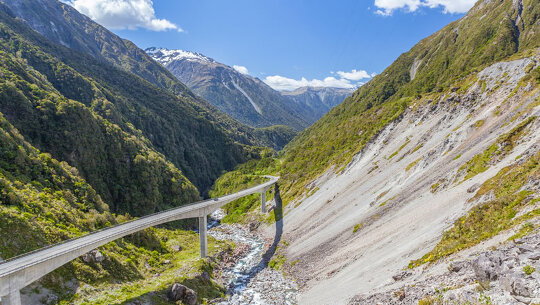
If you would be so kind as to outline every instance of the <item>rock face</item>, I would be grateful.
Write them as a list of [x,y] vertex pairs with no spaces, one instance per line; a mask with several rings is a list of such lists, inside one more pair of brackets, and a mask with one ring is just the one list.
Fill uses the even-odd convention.
[[174,284],[173,284],[168,293],[167,296],[169,300],[175,302],[180,301],[187,305],[196,305],[198,304],[197,300],[197,296],[196,292],[189,288],[183,285],[176,283]]
[[273,89],[257,78],[241,73],[233,68],[201,54],[182,50],[171,50],[160,48],[147,48],[146,52],[168,69],[182,82],[199,95],[224,112],[246,124],[255,127],[265,127],[273,125],[285,125],[300,130],[310,125],[351,94],[353,90],[349,89],[304,87],[291,92],[279,92]]
[[[540,233],[538,231],[520,240],[506,242],[497,249],[471,255],[463,260],[457,260],[447,263],[442,261],[439,265],[448,265],[448,272],[418,280],[417,276],[422,277],[422,270],[412,270],[411,281],[404,282],[402,287],[398,288],[395,287],[386,292],[369,295],[359,296],[352,300],[351,304],[395,304],[414,304],[423,299],[437,299],[443,302],[462,304],[468,302],[475,304],[484,304],[487,299],[492,304],[537,304],[540,300],[540,263],[537,258],[540,254]],[[445,289],[439,289],[435,287],[442,287]]]
[[500,252],[494,251],[496,252],[492,252],[481,254],[478,258],[473,264],[473,268],[475,273],[478,280],[483,282],[488,281],[497,280],[499,276],[500,271],[502,267],[502,256]]

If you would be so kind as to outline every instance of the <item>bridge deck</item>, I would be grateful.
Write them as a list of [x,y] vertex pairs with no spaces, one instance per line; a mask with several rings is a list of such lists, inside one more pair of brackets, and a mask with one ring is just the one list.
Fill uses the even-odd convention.
[[[15,299],[19,298],[18,294],[21,289],[50,272],[76,258],[94,249],[107,243],[150,227],[181,219],[205,217],[224,205],[235,200],[252,194],[265,192],[278,181],[280,177],[266,176],[269,181],[251,188],[232,194],[217,198],[203,201],[157,213],[111,227],[74,239],[31,252],[8,260],[0,264],[0,296],[7,296],[16,292],[16,298],[10,302],[10,298],[2,298],[2,305],[18,303]],[[264,205],[264,198],[262,204]]]

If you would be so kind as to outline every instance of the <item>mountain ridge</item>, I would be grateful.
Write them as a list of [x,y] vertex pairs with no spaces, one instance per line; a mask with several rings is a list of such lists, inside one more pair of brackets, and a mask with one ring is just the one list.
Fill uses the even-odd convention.
[[146,52],[163,65],[191,89],[205,99],[211,102],[214,106],[244,123],[254,127],[267,127],[273,125],[287,125],[297,130],[301,130],[313,123],[331,108],[339,103],[353,91],[344,93],[348,90],[328,89],[326,95],[334,95],[332,101],[326,104],[316,95],[297,96],[293,93],[287,93],[276,91],[261,80],[248,74],[244,74],[229,66],[218,62],[211,58],[199,53],[182,50],[174,50],[163,48],[152,47],[146,49]]

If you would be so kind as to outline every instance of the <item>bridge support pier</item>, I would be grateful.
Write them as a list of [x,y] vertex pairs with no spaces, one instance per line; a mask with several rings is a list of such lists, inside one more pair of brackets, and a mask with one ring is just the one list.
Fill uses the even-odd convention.
[[0,304],[3,305],[21,305],[21,300],[20,291],[11,291],[9,295],[1,297],[1,301]]
[[266,195],[267,189],[264,189],[261,193],[261,211],[264,215],[267,211],[266,206]]
[[200,252],[201,258],[206,258],[208,253],[207,254],[208,249],[207,240],[207,217],[206,215],[202,217],[199,217],[199,225],[200,245]]

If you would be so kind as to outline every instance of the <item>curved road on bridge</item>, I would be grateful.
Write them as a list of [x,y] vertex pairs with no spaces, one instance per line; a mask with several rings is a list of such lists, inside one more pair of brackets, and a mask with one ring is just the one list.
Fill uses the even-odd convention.
[[269,181],[251,188],[232,194],[217,198],[207,200],[153,214],[128,222],[108,228],[71,240],[34,251],[24,255],[13,258],[0,264],[0,296],[2,305],[20,305],[20,290],[40,278],[76,258],[107,243],[150,227],[178,220],[190,218],[198,218],[201,243],[201,256],[206,258],[207,250],[206,229],[207,216],[227,203],[246,196],[257,193],[261,193],[262,213],[266,212],[265,201],[265,192],[278,181],[280,177],[266,176]]

